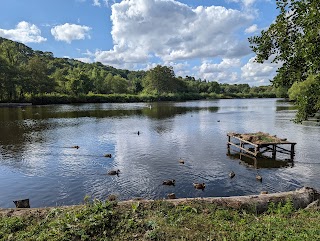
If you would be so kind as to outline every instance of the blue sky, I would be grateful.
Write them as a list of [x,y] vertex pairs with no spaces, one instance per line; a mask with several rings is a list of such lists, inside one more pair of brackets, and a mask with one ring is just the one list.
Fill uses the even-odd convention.
[[99,62],[119,68],[134,70],[146,70],[158,64],[172,66],[177,76],[184,76],[189,75],[210,81],[217,81],[221,83],[248,83],[253,86],[269,84],[279,66],[269,62],[258,64],[253,61],[255,54],[249,49],[248,37],[259,34],[261,30],[267,28],[277,15],[275,1],[269,0],[121,0],[0,0],[0,36],[23,43],[36,50],[48,51],[53,52],[55,57],[67,57],[77,59],[86,62]]

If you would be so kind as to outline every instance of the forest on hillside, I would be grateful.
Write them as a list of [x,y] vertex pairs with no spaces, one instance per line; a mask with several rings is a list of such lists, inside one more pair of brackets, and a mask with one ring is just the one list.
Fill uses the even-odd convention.
[[121,69],[117,69],[111,66],[106,66],[99,62],[93,63],[84,63],[75,59],[63,58],[55,58],[51,52],[36,51],[21,43],[1,38],[0,39],[0,101],[3,102],[31,100],[40,96],[67,96],[72,97],[76,101],[78,96],[91,95],[115,95],[119,94],[152,96],[173,94],[178,95],[188,94],[194,98],[208,97],[209,95],[220,98],[227,97],[275,97],[275,89],[271,86],[250,87],[248,84],[222,84],[212,80],[208,81],[206,80],[196,79],[192,76],[176,77],[172,67],[158,65],[154,68],[148,71],[132,71]]

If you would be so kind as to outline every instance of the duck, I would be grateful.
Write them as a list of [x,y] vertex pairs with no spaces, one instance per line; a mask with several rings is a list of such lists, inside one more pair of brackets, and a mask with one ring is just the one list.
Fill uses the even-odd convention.
[[176,197],[175,193],[169,193],[168,195],[167,193],[167,198],[170,199],[176,199]]
[[257,174],[256,176],[256,180],[260,181],[261,183],[262,181],[262,177],[261,176]]
[[112,154],[108,153],[103,156],[106,157],[111,158],[112,156]]
[[260,195],[263,195],[268,194],[268,191],[262,191],[261,190]]
[[163,181],[163,185],[173,185],[174,187],[175,183],[175,180],[173,179],[171,180],[167,180]]
[[205,183],[193,183],[193,185],[195,189],[199,189],[204,190],[205,188]]
[[120,172],[119,168],[118,170],[112,170],[108,172],[108,175],[118,175]]
[[184,164],[185,163],[183,159],[180,158],[179,161],[179,163]]
[[77,144],[76,146],[72,146],[72,148],[80,149],[78,148],[80,148]]
[[235,176],[234,170],[233,172],[232,170],[229,174],[229,177],[232,178]]

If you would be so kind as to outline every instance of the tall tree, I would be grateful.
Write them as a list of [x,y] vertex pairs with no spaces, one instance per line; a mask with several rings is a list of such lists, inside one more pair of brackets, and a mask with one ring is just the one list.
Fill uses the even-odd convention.
[[47,63],[41,58],[37,56],[34,56],[29,60],[26,68],[27,70],[28,76],[30,79],[30,84],[28,93],[29,92],[36,94],[49,93],[53,91],[55,87],[55,83],[53,78],[49,78],[48,73]]
[[[252,50],[256,53],[256,61],[262,63],[272,57],[274,62],[281,63],[283,66],[278,69],[277,74],[273,80],[273,85],[289,89],[295,82],[300,82],[304,81],[311,75],[317,75],[320,71],[320,36],[319,32],[320,26],[320,5],[319,0],[276,0],[277,7],[280,12],[275,21],[267,30],[263,30],[260,36],[256,36],[249,38]],[[307,105],[312,105],[313,101],[302,101],[302,98],[295,98],[299,108],[296,121],[301,121],[319,110],[319,108],[308,108]],[[302,95],[303,93],[295,90],[296,94]],[[307,109],[314,113],[306,113]],[[305,85],[311,85],[309,80]],[[315,78],[315,81],[319,81],[319,78]],[[301,85],[295,85],[295,88]]]
[[170,67],[158,65],[154,68],[148,71],[147,74],[143,80],[143,83],[144,87],[147,92],[155,92],[161,94],[161,93],[172,92],[176,90],[175,81],[175,75],[172,67]]

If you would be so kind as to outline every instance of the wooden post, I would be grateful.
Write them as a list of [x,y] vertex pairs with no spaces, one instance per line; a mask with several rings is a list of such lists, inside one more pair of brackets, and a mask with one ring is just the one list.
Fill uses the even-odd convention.
[[294,152],[295,143],[293,143],[291,144],[291,148],[290,157],[292,161],[294,157],[295,152],[294,154],[295,150]]
[[255,156],[257,157],[259,153],[259,146],[255,146]]
[[272,159],[276,159],[276,144],[273,144],[272,147]]

